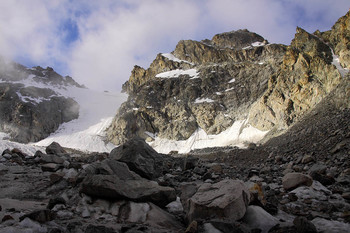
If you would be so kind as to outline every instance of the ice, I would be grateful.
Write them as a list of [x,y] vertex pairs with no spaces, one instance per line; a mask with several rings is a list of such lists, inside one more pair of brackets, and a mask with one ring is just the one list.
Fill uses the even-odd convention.
[[216,102],[214,100],[207,98],[197,98],[194,103],[196,104],[203,103],[208,102],[206,103],[211,103]]
[[162,53],[161,55],[164,57],[168,58],[170,60],[181,63],[181,62],[186,63],[193,65],[194,64],[185,60],[181,60],[175,57],[173,54],[169,53]]
[[191,77],[192,79],[197,78],[199,78],[199,74],[196,69],[191,69],[185,70],[178,69],[170,71],[169,71],[157,74],[156,77],[161,78],[177,78],[181,75],[187,75]]
[[234,122],[232,126],[219,134],[215,135],[208,135],[204,130],[200,128],[195,131],[188,140],[181,140],[177,141],[156,137],[155,140],[149,143],[157,152],[162,153],[168,154],[172,151],[177,151],[180,153],[187,153],[195,149],[200,149],[210,147],[214,147],[235,146],[245,148],[247,142],[253,142],[255,143],[259,141],[265,136],[268,131],[261,131],[247,124],[247,120],[239,120]]

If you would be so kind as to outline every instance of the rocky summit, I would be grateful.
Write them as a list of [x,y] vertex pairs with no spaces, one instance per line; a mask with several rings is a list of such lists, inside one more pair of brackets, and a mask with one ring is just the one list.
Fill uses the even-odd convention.
[[29,69],[19,64],[5,61],[0,58],[0,131],[7,134],[7,138],[18,142],[25,143],[38,141],[45,138],[58,129],[59,125],[77,118],[79,115],[79,106],[77,102],[71,98],[65,97],[55,91],[54,88],[64,88],[68,86],[82,87],[69,76],[63,77],[58,74],[50,67],[44,69],[40,67],[36,67]]
[[[350,12],[341,17],[329,31],[309,33],[298,27],[290,46],[271,44],[264,38],[245,29],[216,35],[210,40],[196,41],[187,40],[180,41],[172,53],[158,55],[148,69],[135,66],[129,79],[122,88],[129,94],[128,100],[122,105],[107,132],[110,140],[119,145],[109,153],[88,153],[66,148],[55,142],[31,156],[16,148],[10,148],[3,151],[0,157],[0,233],[14,232],[87,233],[183,232],[188,233],[267,233],[295,232],[306,233],[350,233],[350,76],[349,72]],[[234,146],[204,148],[192,150],[185,154],[176,153],[160,154],[150,145],[155,138],[173,139],[175,143],[188,138],[199,128],[212,136],[226,130],[240,120],[244,120],[245,124],[265,132],[262,140],[255,144],[247,139],[245,149]],[[24,103],[38,105],[55,95],[51,90],[40,90],[12,82],[6,90],[16,94],[18,98],[26,96]],[[51,82],[45,78],[50,69],[34,68],[23,72],[36,72],[30,77]],[[244,126],[240,125],[237,132],[242,132]]]

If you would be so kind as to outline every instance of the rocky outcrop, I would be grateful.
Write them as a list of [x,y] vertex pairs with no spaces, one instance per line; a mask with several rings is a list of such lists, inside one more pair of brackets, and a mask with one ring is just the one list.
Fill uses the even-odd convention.
[[197,128],[202,128],[209,134],[217,134],[228,128],[236,119],[245,119],[248,113],[247,109],[263,94],[267,87],[267,81],[272,74],[278,71],[285,51],[285,45],[269,44],[260,36],[245,30],[216,35],[213,39],[200,42],[188,40],[179,42],[172,54],[159,54],[147,70],[139,67],[135,67],[129,80],[122,88],[129,93],[129,99],[120,108],[111,126],[108,130],[108,137],[114,144],[123,144],[127,139],[137,136],[151,141],[155,134],[160,137],[177,140],[188,139]]
[[268,138],[283,132],[313,109],[334,90],[338,88],[343,79],[348,74],[349,58],[349,12],[337,21],[330,31],[311,34],[298,27],[294,38],[290,46],[270,44],[262,37],[246,30],[233,31],[216,35],[210,40],[197,41],[183,40],[178,43],[174,51],[170,54],[159,54],[148,69],[135,67],[129,80],[122,88],[129,93],[129,100],[122,105],[107,133],[109,140],[116,144],[121,144],[129,138],[138,136],[150,141],[155,137],[177,140],[187,139],[199,128],[203,129],[207,134],[217,134],[224,131],[236,121],[248,119],[247,124],[263,131],[270,131]]
[[281,71],[273,75],[269,81],[269,87],[261,98],[250,108],[249,121],[254,127],[264,130],[271,130],[272,128],[285,129],[302,117],[308,111],[313,108],[333,90],[340,82],[342,77],[338,70],[332,63],[333,59],[331,49],[324,41],[300,28],[297,28],[297,32],[293,40],[284,57]]
[[340,18],[335,24],[330,31],[327,31],[322,33],[318,31],[314,33],[321,37],[333,48],[334,52],[339,58],[340,64],[345,68],[350,69],[350,11],[348,11],[346,15]]
[[[49,87],[63,88],[67,86],[71,86],[82,87],[69,77],[63,77],[58,74],[51,68],[44,69],[40,67],[29,69],[15,63],[7,63],[0,60],[0,64],[0,131],[8,134],[9,139],[22,143],[33,142],[40,140],[48,136],[58,128],[60,124],[76,119],[79,115],[79,106],[77,102],[71,98],[64,97]],[[38,87],[43,84],[47,87]]]

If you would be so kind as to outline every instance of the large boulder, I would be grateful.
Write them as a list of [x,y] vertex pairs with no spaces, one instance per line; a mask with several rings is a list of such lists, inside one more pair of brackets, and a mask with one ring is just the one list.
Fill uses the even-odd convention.
[[312,178],[310,176],[300,173],[287,173],[282,179],[282,184],[284,189],[286,190],[290,190],[296,188],[300,186],[311,186],[313,182]]
[[176,199],[176,194],[174,189],[169,187],[160,186],[156,182],[145,179],[130,170],[125,163],[122,163],[115,160],[107,159],[100,163],[95,163],[86,168],[84,172],[79,175],[80,179],[84,176],[81,186],[81,192],[93,197],[118,200],[129,200],[147,202],[152,202],[163,207]]
[[150,179],[158,177],[162,174],[162,159],[160,155],[141,138],[135,138],[130,140],[122,145],[112,150],[110,154],[110,158],[117,160],[124,163],[128,166],[130,170],[136,173],[145,178]]
[[212,184],[208,183],[205,183],[200,186],[197,191],[188,201],[187,219],[189,223],[190,222],[196,219],[205,219],[212,218],[229,219],[233,221],[240,219],[244,216],[247,207],[249,203],[250,196],[249,191],[245,186],[243,182],[239,180],[233,180],[229,179],[227,180],[223,180],[217,183]]

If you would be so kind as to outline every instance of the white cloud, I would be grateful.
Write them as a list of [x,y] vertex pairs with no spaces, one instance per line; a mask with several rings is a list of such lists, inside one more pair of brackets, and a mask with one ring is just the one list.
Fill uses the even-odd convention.
[[195,32],[199,12],[194,4],[184,1],[137,1],[138,3],[134,8],[112,9],[100,9],[92,14],[83,22],[79,23],[82,39],[76,46],[73,52],[71,67],[73,77],[84,79],[87,86],[98,88],[109,88],[120,89],[122,83],[126,81],[130,75],[132,69],[135,64],[148,66],[150,61],[155,58],[157,52],[168,52],[170,51],[161,51],[175,45],[179,40],[187,37]]
[[[289,43],[293,37],[296,26],[300,26],[312,32],[317,29],[326,30],[330,28],[338,18],[346,13],[349,7],[348,0],[234,0],[123,0],[103,0],[95,1],[77,0],[73,1],[67,0],[0,0],[0,54],[32,64],[44,66],[51,66],[64,75],[69,74],[79,82],[83,83],[92,88],[115,90],[121,89],[121,85],[128,79],[134,64],[144,66],[146,69],[158,53],[172,51],[180,39],[194,39],[199,40],[212,37],[216,33],[246,28],[263,36],[271,42],[284,43]],[[61,27],[68,20],[75,23],[79,30],[79,39],[67,45],[67,37],[70,33]]]

